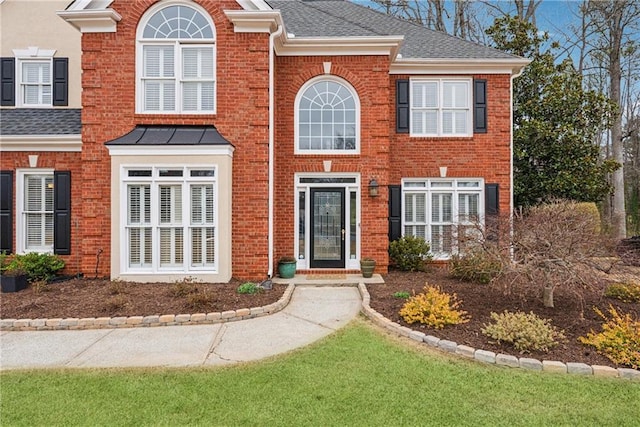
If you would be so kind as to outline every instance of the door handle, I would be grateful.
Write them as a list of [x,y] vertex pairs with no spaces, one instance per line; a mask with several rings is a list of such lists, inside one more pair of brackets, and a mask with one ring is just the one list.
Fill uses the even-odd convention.
[[345,233],[346,233],[344,228],[342,229],[341,230],[342,241],[345,241]]

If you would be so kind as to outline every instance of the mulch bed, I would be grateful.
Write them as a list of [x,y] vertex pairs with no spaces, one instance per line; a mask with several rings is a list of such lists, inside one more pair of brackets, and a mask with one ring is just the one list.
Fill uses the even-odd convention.
[[112,282],[107,279],[72,279],[48,284],[44,289],[38,290],[31,284],[27,289],[18,292],[0,294],[0,318],[6,319],[15,318],[66,318],[119,317],[173,314],[185,314],[219,312],[244,308],[260,307],[278,301],[282,296],[287,286],[274,284],[272,290],[264,290],[257,294],[240,294],[236,291],[241,282],[236,280],[223,284],[181,283],[148,283]]
[[[596,306],[606,314],[610,304],[614,306],[618,312],[630,313],[638,319],[640,311],[640,304],[626,303],[602,296],[606,285],[603,280],[601,287],[585,294],[584,301],[584,319],[581,319],[582,306],[574,294],[558,289],[554,292],[555,308],[547,308],[543,306],[541,294],[524,296],[515,293],[507,294],[502,290],[493,286],[465,282],[449,277],[446,268],[433,268],[428,272],[408,272],[392,271],[386,276],[384,285],[372,285],[368,287],[371,297],[371,307],[389,319],[400,324],[421,332],[475,348],[522,357],[530,357],[542,360],[552,360],[564,362],[581,362],[591,365],[617,366],[607,358],[595,352],[593,348],[578,342],[578,337],[583,336],[592,331],[601,332],[602,319],[592,310]],[[505,310],[514,311],[533,312],[543,318],[550,319],[553,325],[563,330],[567,339],[547,353],[535,352],[523,355],[508,345],[494,343],[480,331],[486,324],[491,323],[490,312],[500,313]],[[468,312],[472,319],[468,323],[447,326],[439,330],[424,325],[408,324],[398,315],[405,300],[392,296],[397,292],[421,293],[426,283],[439,286],[446,293],[456,293],[458,300],[462,300],[461,309]]]

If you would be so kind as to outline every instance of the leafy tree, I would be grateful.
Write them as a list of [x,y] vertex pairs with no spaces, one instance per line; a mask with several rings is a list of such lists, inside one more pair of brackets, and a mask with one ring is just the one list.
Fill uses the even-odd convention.
[[516,17],[505,16],[497,19],[487,32],[497,48],[533,60],[521,76],[514,80],[513,94],[514,106],[514,192],[516,205],[534,205],[544,201],[560,198],[592,202],[600,201],[611,191],[606,176],[618,166],[614,161],[602,161],[599,147],[595,142],[599,133],[606,129],[615,110],[606,97],[597,92],[583,89],[582,78],[569,59],[557,65],[553,51],[559,47],[554,43],[544,52],[542,48],[548,40],[547,35],[540,35],[535,26]]

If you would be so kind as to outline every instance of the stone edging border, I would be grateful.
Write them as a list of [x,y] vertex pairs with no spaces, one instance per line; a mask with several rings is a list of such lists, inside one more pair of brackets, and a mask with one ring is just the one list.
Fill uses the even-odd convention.
[[362,299],[362,311],[367,318],[377,325],[387,330],[418,342],[422,342],[441,351],[485,363],[514,368],[520,368],[535,371],[541,371],[559,373],[565,373],[577,375],[591,375],[595,377],[615,377],[640,381],[640,371],[629,368],[616,368],[599,365],[589,365],[582,363],[551,361],[523,357],[519,358],[511,355],[501,354],[474,348],[464,345],[460,345],[455,342],[443,339],[414,330],[391,321],[370,307],[370,295],[365,284],[361,283],[357,286]]
[[296,285],[290,284],[285,290],[281,298],[276,302],[262,307],[246,308],[221,312],[186,314],[174,314],[143,316],[117,317],[82,318],[24,319],[0,319],[0,331],[27,331],[60,330],[107,329],[141,327],[175,326],[198,325],[230,322],[254,318],[273,314],[281,310],[288,305]]

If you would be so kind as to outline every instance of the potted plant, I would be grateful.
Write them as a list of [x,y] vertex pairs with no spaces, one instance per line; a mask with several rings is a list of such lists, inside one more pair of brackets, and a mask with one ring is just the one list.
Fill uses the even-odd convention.
[[2,293],[16,292],[26,288],[28,283],[28,276],[20,261],[20,259],[14,256],[7,256],[6,254],[2,254],[0,260],[0,289]]
[[295,274],[297,264],[297,260],[292,257],[282,257],[278,262],[278,273],[281,278],[293,278]]
[[375,259],[370,258],[366,257],[361,259],[360,264],[361,268],[361,272],[364,278],[371,278],[375,269],[376,263]]

